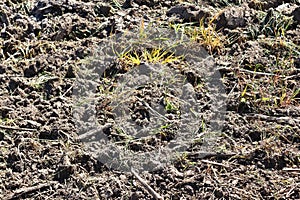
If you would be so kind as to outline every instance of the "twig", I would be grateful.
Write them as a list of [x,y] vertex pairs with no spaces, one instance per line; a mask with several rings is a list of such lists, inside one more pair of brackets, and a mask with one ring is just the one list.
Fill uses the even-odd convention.
[[[245,69],[238,68],[238,69],[233,68],[229,67],[220,67],[216,69],[219,70],[225,70],[232,71],[237,70],[243,72],[252,74],[257,75],[274,76],[278,76],[279,78],[283,78],[283,80],[287,80],[292,78],[296,78],[300,76],[298,74],[289,76],[283,75],[278,75],[273,73],[259,72],[249,70]],[[297,71],[300,69],[295,69],[295,71]]]
[[298,187],[299,184],[295,184],[295,186],[290,189],[286,194],[286,198],[290,197],[290,196],[294,190]]
[[[277,75],[273,73],[258,72],[248,70],[244,69],[237,69],[240,71],[253,74],[260,75],[275,76]],[[280,76],[278,77],[282,77],[284,76]]]
[[220,153],[214,152],[202,151],[198,151],[196,152],[187,152],[187,155],[190,156],[197,156],[197,158],[201,158],[201,159],[214,157],[219,158],[226,158],[238,155],[235,153]]
[[296,117],[292,117],[284,116],[286,117],[280,116],[270,116],[262,114],[250,113],[246,115],[246,119],[247,117],[250,118],[258,118],[263,120],[276,122],[281,123],[290,123],[291,121],[295,122],[300,123],[300,119]]
[[150,187],[152,186],[148,186],[150,185],[146,183],[145,180],[143,180],[131,167],[131,172],[139,181],[147,190],[155,199],[159,200],[163,200],[163,197],[161,196]]
[[10,199],[14,199],[20,197],[22,195],[33,192],[37,190],[41,189],[45,187],[48,187],[57,182],[54,181],[52,181],[48,183],[44,183],[34,186],[21,188],[16,190],[15,191],[13,195],[7,198],[8,200]]
[[238,85],[237,82],[228,94],[227,97],[228,95],[228,97],[232,95],[234,90],[237,86]]
[[223,167],[225,168],[229,168],[229,166],[225,165],[224,164],[211,161],[207,160],[201,160],[201,162],[208,164],[210,164]]
[[22,78],[25,76],[21,75],[16,75],[18,74],[12,75],[4,74],[0,74],[0,78],[7,78],[18,77],[22,77]]
[[300,168],[283,168],[282,170],[284,171],[291,172],[300,172]]
[[73,87],[73,85],[69,87],[65,93],[60,96],[63,97],[73,88]]
[[16,127],[8,126],[0,125],[0,129],[7,129],[11,130],[24,131],[37,131],[37,129],[24,128]]
[[287,76],[282,80],[287,80],[293,78],[295,79],[300,77],[300,75],[298,74],[294,75]]

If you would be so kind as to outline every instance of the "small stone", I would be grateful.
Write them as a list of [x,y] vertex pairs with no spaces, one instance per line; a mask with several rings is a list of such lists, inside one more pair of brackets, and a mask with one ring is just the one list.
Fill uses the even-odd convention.
[[127,181],[127,177],[124,175],[120,175],[120,180],[123,180],[121,181],[126,182]]
[[35,121],[31,120],[23,120],[27,123],[27,127],[33,128],[37,128],[41,126],[41,124]]
[[4,140],[4,132],[1,131],[0,134],[0,141]]
[[191,195],[195,194],[194,193],[194,190],[192,186],[188,185],[185,185],[184,187],[184,191],[186,191]]
[[36,75],[37,73],[36,67],[34,65],[30,65],[29,67],[24,70],[24,76],[27,77],[32,77]]
[[292,12],[293,20],[298,24],[300,24],[300,6],[298,7]]
[[97,5],[96,5],[94,9],[96,14],[99,16],[103,16],[108,17],[110,15],[111,11],[111,6],[107,4],[99,4]]
[[143,195],[142,196],[142,192],[138,191],[136,192],[135,192],[132,194],[130,199],[132,200],[136,200],[141,199]]
[[71,64],[68,68],[67,72],[65,76],[65,78],[75,78],[76,76],[75,74],[75,70],[73,66]]
[[245,13],[245,9],[242,7],[231,7],[227,9],[218,17],[218,18],[216,21],[216,30],[221,30],[219,29],[225,28],[234,29],[238,27],[244,27],[246,24]]
[[174,7],[173,7],[167,12],[167,16],[177,15],[182,19],[187,22],[194,21],[198,22],[203,18],[208,16],[209,15],[207,11],[202,10],[198,7],[194,5],[184,4],[182,5],[178,5]]
[[8,16],[5,12],[1,12],[3,13],[0,13],[0,21],[5,24],[7,25],[5,26],[9,26],[10,24],[10,22]]

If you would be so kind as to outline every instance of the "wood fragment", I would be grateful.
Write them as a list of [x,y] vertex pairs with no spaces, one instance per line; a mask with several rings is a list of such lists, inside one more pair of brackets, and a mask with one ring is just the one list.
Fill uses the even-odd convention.
[[63,97],[73,89],[73,85],[69,87],[64,94],[61,95],[61,97]]
[[141,178],[137,173],[138,172],[135,172],[131,167],[131,172],[139,181],[146,189],[155,199],[159,200],[163,200],[163,197],[152,189],[150,185],[146,183],[146,181]]
[[235,153],[221,153],[205,151],[197,151],[195,152],[187,152],[187,155],[193,157],[193,156],[200,159],[215,157],[218,158],[226,158],[238,155]]
[[221,163],[211,161],[207,160],[201,160],[201,162],[208,164],[210,164],[223,167],[225,168],[229,168],[230,167]]
[[[260,72],[254,71],[249,70],[240,68],[224,67],[220,67],[216,69],[219,70],[227,70],[228,72],[232,72],[237,70],[238,71],[250,74],[266,76],[276,76],[280,78],[284,78],[282,79],[284,80],[293,79],[291,78],[295,79],[299,77],[299,74],[287,76],[285,75],[280,75],[273,73]],[[299,69],[294,69],[295,71],[299,71]]]
[[246,118],[257,118],[263,120],[274,122],[283,123],[291,123],[293,122],[300,123],[300,118],[298,117],[281,116],[270,116],[262,114],[250,113],[246,115]]
[[282,170],[284,171],[295,172],[300,172],[300,168],[283,168]]
[[10,197],[5,198],[7,199],[8,199],[8,200],[17,198],[25,194],[30,193],[43,188],[48,187],[57,182],[53,181],[51,181],[51,182],[39,184],[35,186],[21,188],[14,191],[14,195],[13,193]]
[[37,129],[23,128],[12,126],[10,126],[0,125],[0,129],[16,130],[19,131],[37,131]]

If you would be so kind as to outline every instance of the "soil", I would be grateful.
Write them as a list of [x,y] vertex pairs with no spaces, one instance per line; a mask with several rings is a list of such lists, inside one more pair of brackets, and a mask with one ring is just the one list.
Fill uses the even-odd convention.
[[[256,0],[224,1],[198,1],[114,0],[110,1],[90,0],[1,0],[0,5],[0,147],[0,199],[199,199],[300,199],[300,18],[300,4],[299,0],[275,1]],[[188,131],[196,127],[195,137],[182,153],[161,167],[134,172],[117,168],[115,163],[107,164],[101,156],[93,154],[87,143],[91,138],[83,138],[90,125],[85,123],[79,131],[80,121],[76,120],[75,84],[83,70],[99,63],[101,53],[112,36],[147,27],[164,27],[169,30],[186,26],[194,30],[202,26],[216,34],[222,39],[215,45],[206,36],[198,37],[188,49],[199,48],[206,49],[207,56],[214,59],[213,70],[220,75],[217,79],[223,85],[219,91],[204,81],[207,75],[197,68],[190,67],[188,58],[166,64],[167,68],[178,73],[179,80],[183,80],[186,95],[193,93],[196,97],[195,101],[201,109],[197,110],[200,122],[186,119]],[[97,96],[95,105],[96,119],[106,136],[120,147],[136,153],[147,152],[166,146],[180,136],[180,124],[183,114],[180,110],[182,106],[177,85],[169,90],[154,82],[136,88],[130,98],[120,97],[123,104],[119,109],[126,109],[135,125],[152,129],[163,126],[160,131],[141,136],[136,132],[130,132],[132,124],[125,124],[124,119],[118,119],[112,111],[117,101],[113,95],[121,80],[129,79],[134,83],[145,79],[133,70],[137,65],[127,62],[128,57],[118,58],[111,63],[96,81],[96,90],[92,92]],[[159,105],[166,110],[163,116],[153,113],[154,105]],[[222,111],[223,116],[218,119],[217,131],[212,115]],[[156,72],[155,65],[146,62],[139,65]],[[149,122],[159,122],[157,115],[169,123],[149,126]],[[150,50],[148,46],[135,52],[131,51],[130,56],[142,55],[143,50]],[[214,111],[212,106],[219,105],[207,102],[215,102],[224,105]],[[119,131],[121,123],[126,130]],[[172,52],[168,52],[164,57],[170,56]],[[183,32],[190,38],[189,32]]]

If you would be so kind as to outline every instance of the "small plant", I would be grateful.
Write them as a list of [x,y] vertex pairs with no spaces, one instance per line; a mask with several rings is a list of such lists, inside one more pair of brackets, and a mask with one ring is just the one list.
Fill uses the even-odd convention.
[[[300,88],[296,89],[293,89],[295,90],[289,92],[289,94],[286,89],[287,88],[283,88],[281,94],[281,96],[280,96],[276,98],[275,96],[274,100],[276,105],[277,103],[282,107],[288,106],[289,105],[293,103],[293,102],[295,103],[299,102],[299,98],[297,98],[300,93]],[[277,101],[279,98],[279,102]]]
[[266,66],[261,64],[257,64],[253,65],[248,65],[246,66],[255,72],[264,72],[266,70]]
[[133,66],[140,65],[142,61],[141,58],[136,51],[132,52],[128,51],[129,52],[126,52],[119,57],[121,58],[119,58],[121,62],[125,64],[125,66]]
[[118,0],[112,0],[113,9],[114,8],[121,10],[122,10],[122,6]]
[[165,64],[170,63],[177,61],[183,60],[183,56],[175,56],[174,53],[171,53],[167,51],[162,48],[154,48],[152,49],[145,49],[141,51],[133,50],[127,51],[124,53],[119,55],[119,60],[126,65],[125,66],[125,67],[132,66],[137,66],[141,64],[142,62],[157,63]]
[[173,113],[178,111],[179,110],[177,106],[168,98],[165,98],[165,110],[170,113]]
[[293,22],[292,17],[288,17],[278,12],[271,9],[266,13],[267,12],[258,12],[257,17],[259,22],[259,26],[255,25],[253,25],[249,26],[248,30],[248,34],[251,38],[256,39],[259,35],[263,35],[267,37],[272,36],[276,38],[285,39],[286,32],[292,23]]
[[7,118],[3,118],[1,119],[0,117],[0,124],[5,125],[9,125],[14,123],[14,120],[12,119]]
[[283,15],[276,11],[274,11],[271,9],[265,16],[261,25],[260,32],[261,30],[261,34],[270,35],[278,37],[282,36],[283,38],[285,35],[285,33],[288,28],[292,23],[292,19],[291,17],[287,17]]
[[175,134],[172,130],[173,125],[168,123],[166,124],[165,124],[159,127],[157,131],[154,132],[155,135],[161,139],[159,140],[165,141],[169,141],[173,139],[174,139],[175,135]]
[[223,12],[220,12],[209,21],[207,25],[205,25],[204,20],[204,18],[201,19],[198,27],[194,26],[190,23],[182,25],[170,25],[177,33],[181,29],[183,29],[183,32],[188,35],[191,39],[192,40],[197,42],[204,46],[209,52],[212,55],[215,51],[216,52],[220,53],[224,45],[223,41],[225,41],[225,39],[221,34],[216,31],[216,26],[213,24],[214,20]]
[[257,107],[285,107],[290,105],[294,105],[299,106],[299,98],[300,90],[298,85],[294,82],[290,82],[285,80],[283,76],[274,75],[272,80],[264,78],[258,79],[254,76],[251,80],[247,80],[246,82],[241,83],[242,89],[240,97],[240,103],[244,103],[248,102]]
[[177,160],[176,160],[180,167],[184,169],[182,170],[184,170],[190,167],[195,165],[197,163],[192,161],[189,158],[187,153],[182,153],[182,154],[177,156]]

